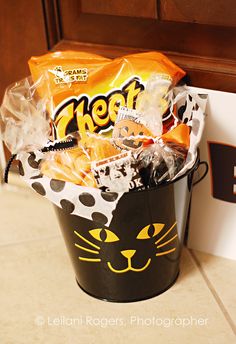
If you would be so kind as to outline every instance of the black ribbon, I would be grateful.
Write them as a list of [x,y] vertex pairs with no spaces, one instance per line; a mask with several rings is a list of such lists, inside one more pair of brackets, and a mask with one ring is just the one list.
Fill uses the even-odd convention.
[[[71,138],[70,140],[53,143],[53,142],[41,149],[40,152],[45,153],[51,151],[61,151],[73,148],[77,145],[77,141],[78,142],[76,138]],[[14,160],[16,159],[17,155],[18,154],[12,154],[9,160],[5,169],[4,176],[4,182],[7,183],[8,183],[8,177],[11,166]]]

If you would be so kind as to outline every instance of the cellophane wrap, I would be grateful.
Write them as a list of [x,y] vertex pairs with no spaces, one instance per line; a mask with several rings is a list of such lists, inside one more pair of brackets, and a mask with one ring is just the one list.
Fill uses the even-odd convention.
[[43,76],[34,84],[30,76],[9,86],[6,90],[0,110],[1,115],[0,120],[2,137],[9,150],[14,154],[23,151],[35,150],[44,146],[48,141],[50,133],[50,125],[47,118],[46,107],[46,99],[38,97],[37,89],[43,82]]

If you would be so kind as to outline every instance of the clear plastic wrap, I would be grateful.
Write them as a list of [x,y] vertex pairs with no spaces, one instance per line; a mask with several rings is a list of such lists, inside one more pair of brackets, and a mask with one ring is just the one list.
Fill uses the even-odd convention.
[[182,168],[184,165],[187,154],[187,150],[180,146],[173,143],[165,144],[159,142],[152,144],[145,148],[140,150],[140,152],[137,152],[136,159],[139,171],[141,177],[142,183],[146,187],[153,187],[158,185],[161,183],[172,180]]
[[6,90],[0,110],[1,117],[0,118],[1,130],[3,139],[6,145],[13,154],[23,151],[32,151],[44,147],[48,141],[51,129],[50,126],[46,111],[46,100],[38,97],[37,90],[42,82],[42,78],[35,83],[33,83],[31,78],[29,77],[9,86]]
[[172,83],[170,78],[165,78],[161,77],[157,74],[152,74],[150,78],[148,79],[145,90],[138,95],[136,103],[136,109],[139,114],[139,119],[151,132],[155,137],[162,135],[163,129],[162,117],[169,107],[170,105],[168,99],[168,92],[170,88]]
[[45,154],[40,166],[41,173],[51,178],[67,181],[83,186],[97,187],[97,185],[92,172],[92,163],[119,154],[119,151],[114,147],[109,139],[98,135],[87,133],[86,138],[84,135],[82,139],[77,133],[72,133],[60,142],[66,142],[76,137],[77,143],[72,149],[68,149],[55,151],[51,151]]

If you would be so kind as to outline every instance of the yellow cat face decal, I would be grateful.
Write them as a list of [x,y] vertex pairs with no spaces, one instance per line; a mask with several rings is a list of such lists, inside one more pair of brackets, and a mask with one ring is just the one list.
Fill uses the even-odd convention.
[[[147,269],[154,257],[163,256],[170,254],[176,250],[178,237],[176,226],[176,222],[165,230],[165,224],[161,223],[154,223],[146,226],[139,230],[132,244],[132,248],[128,248],[120,249],[120,237],[111,228],[97,228],[89,230],[89,238],[82,236],[76,229],[74,232],[79,242],[74,244],[79,250],[80,254],[78,257],[81,261],[93,263],[105,262],[110,271],[118,274],[125,273],[129,271],[136,272],[141,272]],[[154,254],[152,253],[153,249],[150,249],[150,257],[146,258],[142,265],[135,263],[135,257],[137,254],[142,255],[142,251],[135,247],[135,242],[143,241],[145,243],[150,241],[150,246],[155,248]],[[115,245],[112,249],[113,253],[112,255],[106,257],[104,253],[109,251],[109,247],[105,245]],[[116,263],[117,259],[114,259],[114,251],[119,255],[119,265],[117,268]],[[123,259],[121,264],[120,259]],[[119,266],[123,264],[122,268]]]

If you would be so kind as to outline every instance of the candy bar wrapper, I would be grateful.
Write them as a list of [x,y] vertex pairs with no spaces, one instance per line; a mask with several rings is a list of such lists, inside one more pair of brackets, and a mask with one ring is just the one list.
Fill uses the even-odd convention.
[[115,146],[120,150],[134,150],[142,146],[143,142],[143,136],[152,138],[152,134],[150,130],[146,127],[145,123],[142,122],[140,114],[135,110],[122,106],[120,106],[113,131],[113,136]]
[[98,187],[104,190],[104,191],[127,192],[130,190],[139,188],[143,186],[139,172],[137,168],[137,164],[135,160],[132,156],[131,150],[115,156],[92,163],[92,170],[94,174]]

